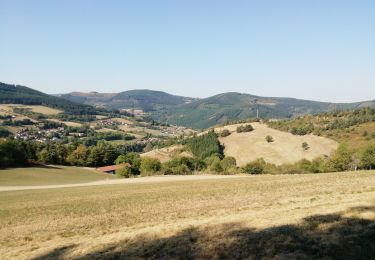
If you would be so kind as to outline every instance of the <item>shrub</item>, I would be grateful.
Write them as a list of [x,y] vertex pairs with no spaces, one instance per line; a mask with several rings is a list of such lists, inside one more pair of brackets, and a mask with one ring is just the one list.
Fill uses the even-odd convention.
[[133,152],[126,153],[128,154],[118,156],[116,160],[115,159],[115,164],[130,164],[131,170],[133,175],[137,175],[141,173],[140,172],[141,159],[140,155],[134,152]]
[[221,164],[221,160],[219,156],[216,154],[214,154],[206,159],[205,161],[207,165],[207,170],[210,172],[214,172],[218,173],[223,171]]
[[251,124],[246,124],[248,125],[244,125],[238,126],[236,131],[238,132],[236,133],[249,132],[250,132],[254,130],[254,129]]
[[220,137],[226,137],[230,135],[231,134],[229,130],[225,129],[220,133]]
[[177,157],[168,162],[164,163],[162,166],[162,170],[163,174],[183,175],[190,174],[194,171],[199,171],[204,170],[206,166],[204,162],[203,161],[196,158],[186,157]]
[[0,128],[0,138],[4,137],[8,137],[12,135],[12,133],[5,128],[1,127]]
[[141,159],[140,170],[142,176],[147,176],[155,174],[160,171],[161,167],[161,164],[159,160],[154,158],[148,157],[144,157]]
[[123,178],[128,178],[134,176],[134,174],[132,169],[129,165],[125,165],[119,169],[116,170],[116,175]]
[[301,144],[303,150],[306,151],[309,149],[310,149],[310,148],[307,142],[303,142],[302,145]]
[[235,172],[236,168],[236,159],[233,157],[227,156],[229,157],[225,157],[221,162],[221,167],[224,173],[231,173]]
[[249,163],[242,167],[242,169],[244,173],[253,174],[262,174],[264,171],[266,164],[266,163],[263,158],[260,158],[254,161]]
[[274,140],[272,136],[268,135],[265,137],[265,138],[268,143],[274,142]]

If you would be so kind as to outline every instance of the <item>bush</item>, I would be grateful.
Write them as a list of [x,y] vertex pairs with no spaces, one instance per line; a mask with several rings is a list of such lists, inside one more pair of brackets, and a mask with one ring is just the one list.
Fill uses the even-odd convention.
[[266,164],[266,163],[263,158],[260,158],[254,161],[249,163],[242,167],[243,172],[249,174],[262,174],[264,171]]
[[236,159],[233,157],[227,156],[229,157],[225,157],[221,162],[221,167],[224,173],[234,173],[236,170]]
[[131,169],[133,175],[137,175],[141,173],[140,172],[141,159],[140,155],[134,152],[133,152],[126,153],[128,154],[118,156],[116,160],[115,159],[115,164],[126,164],[126,163],[130,165]]
[[162,170],[163,174],[183,175],[192,174],[193,171],[200,171],[205,169],[206,167],[205,163],[203,161],[196,158],[186,157],[177,157],[168,162],[164,163],[162,166]]
[[303,142],[301,146],[304,151],[307,151],[309,148],[310,150],[310,148],[307,142]]
[[231,134],[229,130],[225,129],[220,133],[220,137],[226,137],[230,135]]
[[248,125],[244,125],[238,126],[236,131],[238,132],[236,133],[249,132],[250,132],[254,130],[254,129],[251,124],[246,124]]
[[216,154],[217,155],[213,155],[206,159],[205,161],[207,165],[207,169],[210,173],[211,172],[219,173],[223,171],[221,164],[221,160],[219,156]]
[[11,136],[13,134],[5,128],[1,127],[0,128],[0,138],[7,137]]
[[265,137],[265,138],[268,143],[274,142],[274,140],[272,136],[268,135]]
[[134,174],[131,167],[129,165],[125,165],[119,169],[116,170],[116,175],[123,178],[129,178],[133,176],[134,176]]
[[146,176],[153,175],[160,171],[161,167],[161,164],[159,160],[154,158],[146,157],[144,157],[141,159],[140,170],[142,176]]

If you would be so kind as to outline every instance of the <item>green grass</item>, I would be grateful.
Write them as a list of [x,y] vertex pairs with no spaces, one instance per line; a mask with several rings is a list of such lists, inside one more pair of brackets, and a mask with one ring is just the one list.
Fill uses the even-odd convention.
[[76,167],[60,166],[47,168],[35,167],[18,168],[4,169],[0,170],[0,186],[20,186],[43,185],[71,184],[82,183],[94,181],[103,180],[110,178],[116,178],[114,175],[97,172],[93,170]]

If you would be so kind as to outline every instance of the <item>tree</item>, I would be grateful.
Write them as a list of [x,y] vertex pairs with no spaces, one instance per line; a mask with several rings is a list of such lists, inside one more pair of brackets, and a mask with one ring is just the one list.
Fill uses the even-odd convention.
[[86,146],[82,144],[81,144],[67,157],[67,161],[72,165],[75,165],[82,166],[86,165],[87,155],[88,157],[88,150]]
[[22,146],[21,142],[13,140],[8,139],[6,140],[0,140],[0,167],[4,167],[15,166],[25,165],[27,163],[27,159],[25,151]]
[[144,157],[141,159],[140,172],[141,170],[141,175],[144,176],[152,175],[160,171],[161,167],[161,164],[159,160],[154,158],[148,157]]
[[345,171],[350,170],[352,161],[352,157],[353,153],[349,150],[346,144],[341,144],[328,163],[328,169],[332,171]]
[[190,151],[199,159],[203,160],[208,157],[209,157],[213,154],[218,154],[222,157],[223,153],[222,148],[215,132],[213,131],[209,131],[208,133],[190,138],[186,141],[186,144]]
[[268,143],[274,142],[274,140],[272,136],[268,135],[265,137],[265,138]]
[[131,169],[131,173],[134,175],[136,175],[140,174],[140,171],[141,159],[140,155],[134,152],[133,152],[126,153],[128,154],[118,156],[115,162],[117,165],[124,164],[129,164]]
[[361,166],[366,169],[375,169],[375,145],[371,145],[367,147],[362,154],[361,159]]
[[117,169],[115,174],[120,177],[127,178],[134,176],[134,174],[130,165],[126,164],[124,164],[122,168]]
[[221,162],[221,167],[225,173],[227,173],[235,171],[236,167],[236,159],[234,157],[226,156]]
[[98,147],[95,146],[90,149],[90,153],[87,159],[87,165],[93,167],[98,167],[103,165],[104,157],[104,155],[103,150]]

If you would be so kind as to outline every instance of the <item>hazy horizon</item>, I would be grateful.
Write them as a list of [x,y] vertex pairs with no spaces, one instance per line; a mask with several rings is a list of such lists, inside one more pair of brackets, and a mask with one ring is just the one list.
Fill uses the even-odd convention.
[[111,93],[135,89],[148,89],[162,91],[176,95],[202,98],[226,92],[236,92],[268,97],[285,97],[328,102],[355,102],[375,99],[375,2],[371,1],[273,1],[136,1],[69,1],[57,2],[41,0],[35,1],[15,1],[1,0],[0,5],[0,31],[2,38],[0,53],[0,82],[27,86],[49,94],[92,91]]

